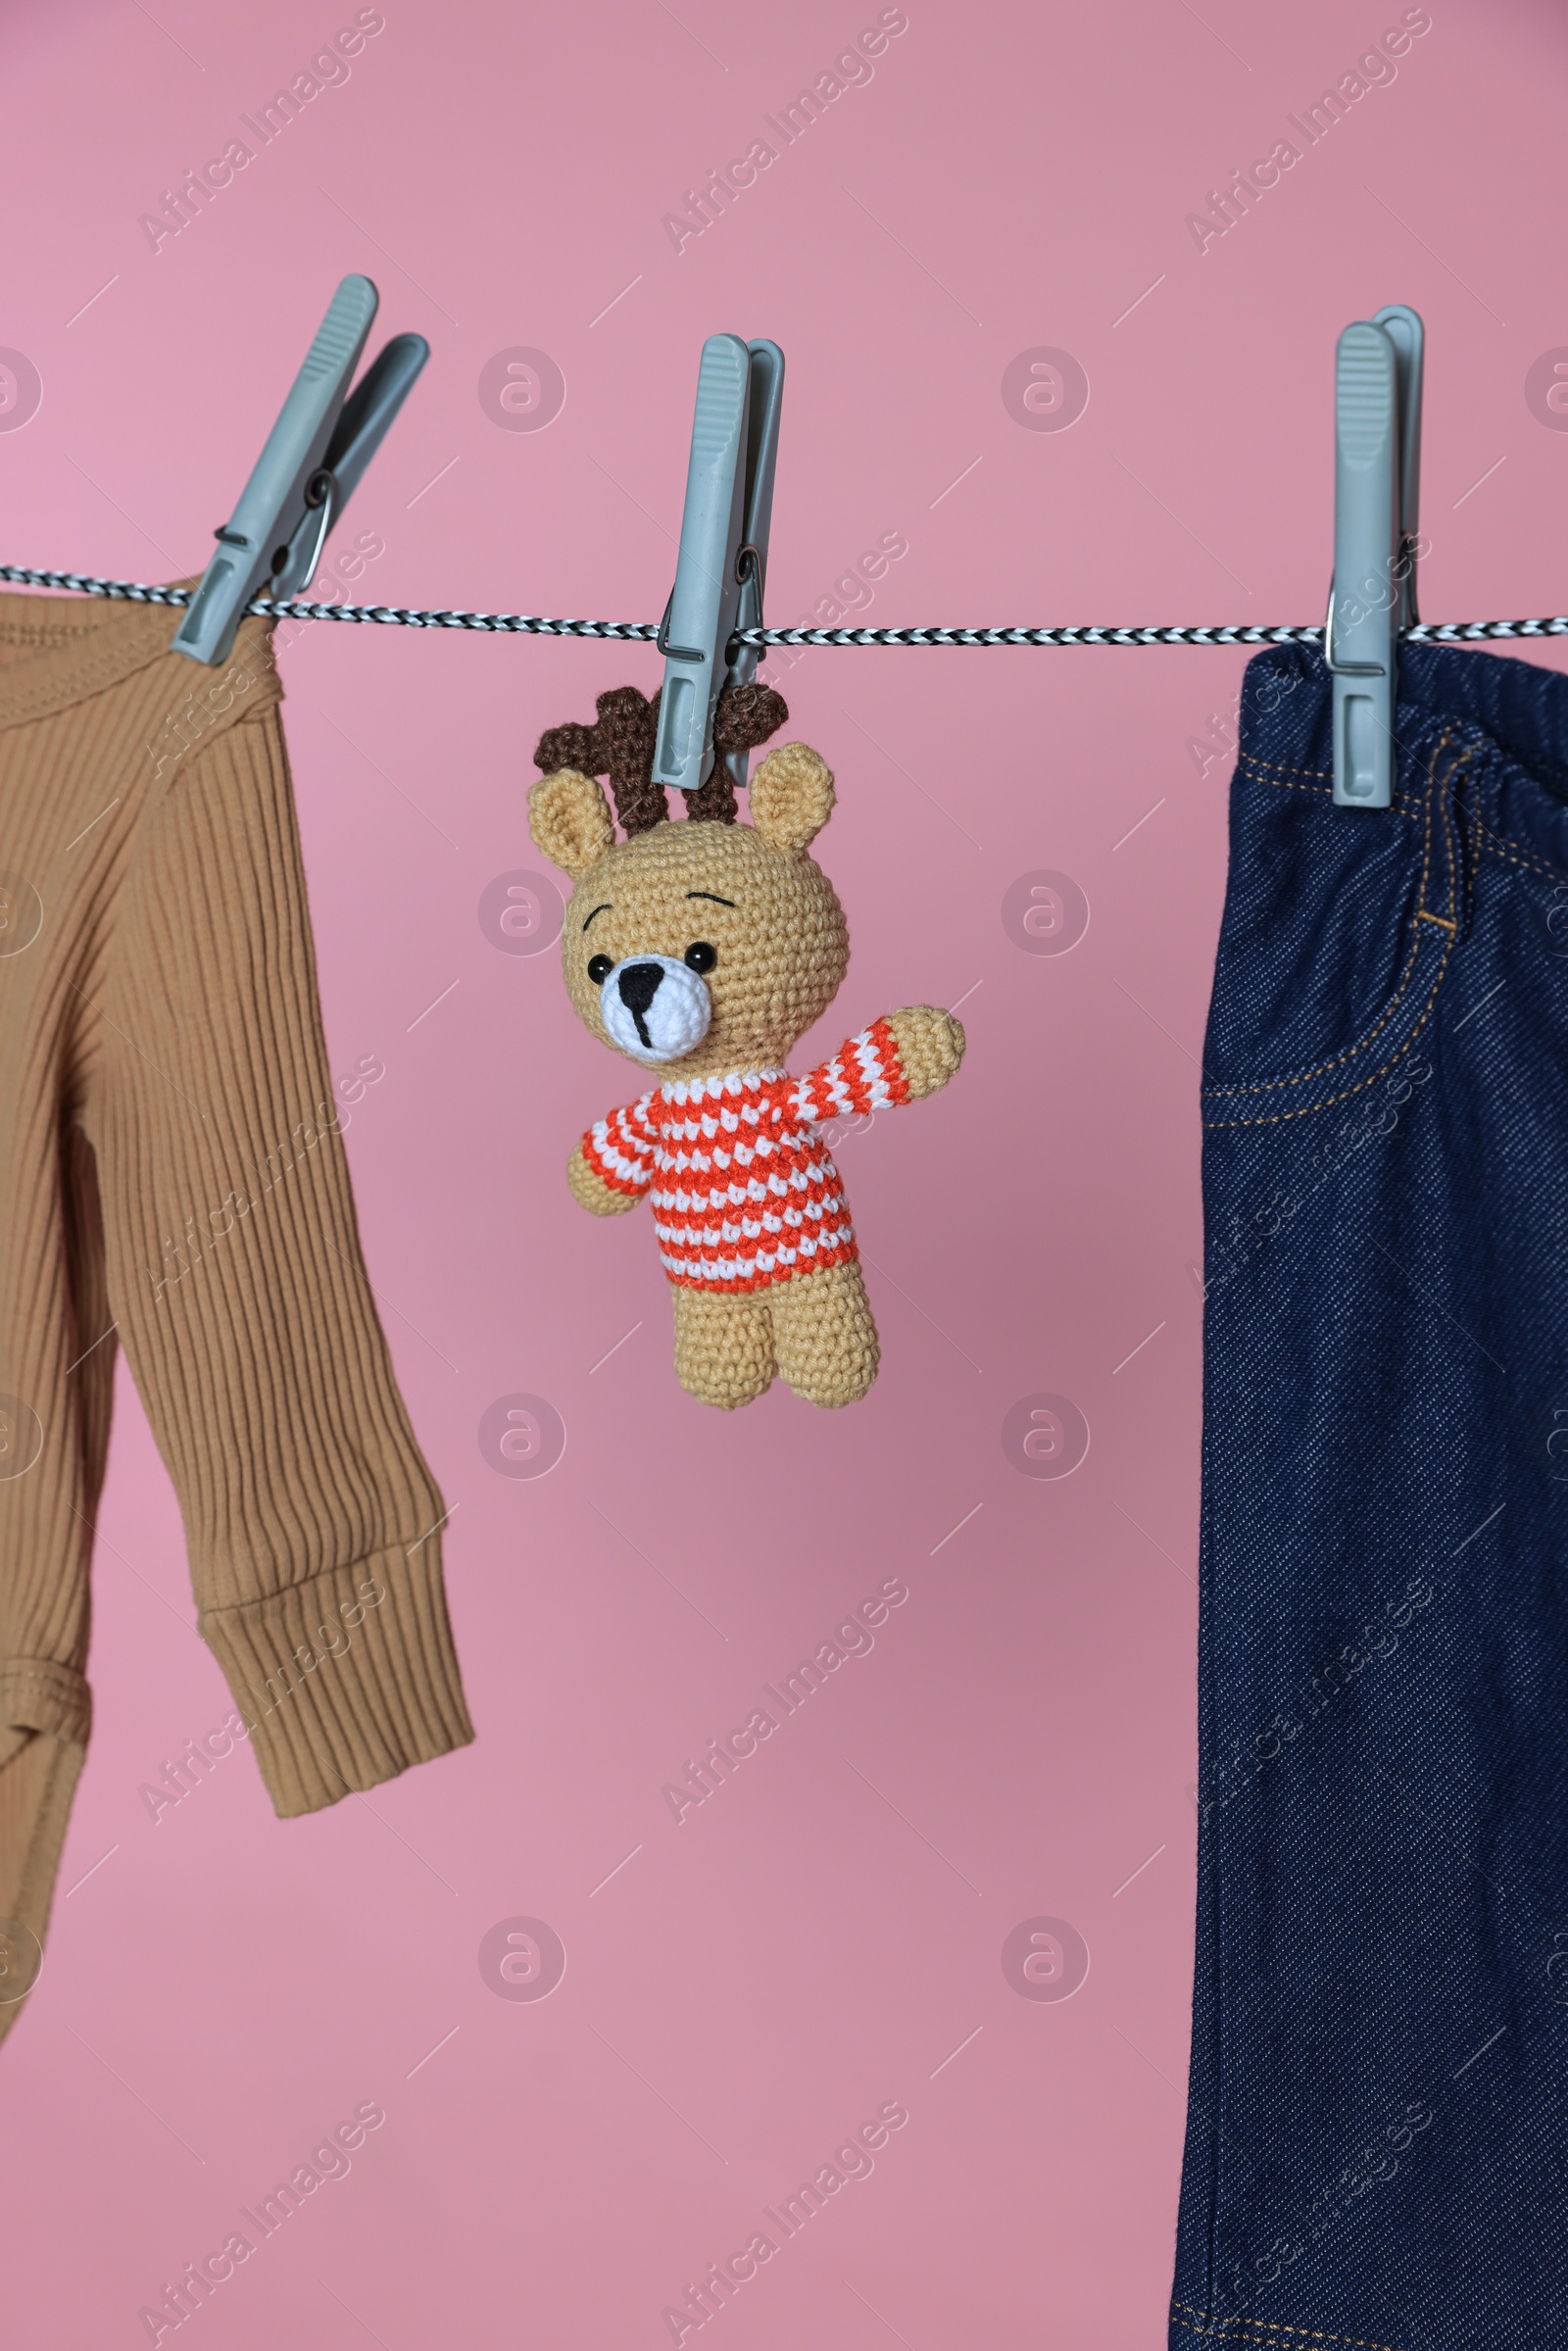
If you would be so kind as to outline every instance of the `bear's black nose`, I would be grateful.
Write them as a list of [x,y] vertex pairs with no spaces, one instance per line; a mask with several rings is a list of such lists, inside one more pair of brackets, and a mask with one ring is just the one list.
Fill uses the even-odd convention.
[[650,1007],[664,976],[661,965],[653,961],[628,964],[619,974],[617,988],[621,1001],[641,1026],[641,1019]]

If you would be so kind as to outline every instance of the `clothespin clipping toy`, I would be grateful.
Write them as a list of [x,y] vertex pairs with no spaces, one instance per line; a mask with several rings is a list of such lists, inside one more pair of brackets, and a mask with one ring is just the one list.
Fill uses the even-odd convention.
[[[714,763],[713,720],[723,687],[751,683],[760,658],[756,648],[729,648],[734,630],[761,624],[785,361],[776,343],[722,334],[707,339],[701,361],[676,575],[658,640],[665,664],[653,774],[655,782],[692,794],[706,781]],[[734,784],[747,784],[748,753],[743,749],[723,755]]]

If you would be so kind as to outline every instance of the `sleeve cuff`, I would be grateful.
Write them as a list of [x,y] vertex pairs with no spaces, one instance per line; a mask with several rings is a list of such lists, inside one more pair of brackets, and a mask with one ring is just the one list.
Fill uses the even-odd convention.
[[49,1733],[85,1748],[91,1726],[91,1698],[88,1684],[79,1672],[50,1659],[17,1658],[0,1665],[0,1729]]
[[318,1810],[473,1740],[446,1609],[438,1532],[406,1550],[401,1544],[241,1606],[204,1612],[199,1628],[220,1665],[249,1732],[259,1768],[279,1818]]
[[592,1172],[610,1188],[628,1197],[639,1198],[650,1187],[651,1171],[642,1162],[617,1149],[608,1121],[601,1121],[583,1133],[582,1144],[584,1157]]

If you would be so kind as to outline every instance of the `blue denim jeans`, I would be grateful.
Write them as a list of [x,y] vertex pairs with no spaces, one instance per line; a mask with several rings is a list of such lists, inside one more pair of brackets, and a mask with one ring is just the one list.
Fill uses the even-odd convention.
[[1195,2034],[1170,2343],[1192,2351],[1200,2338],[1303,2351],[1563,2351],[1568,2321],[1568,679],[1490,653],[1411,647],[1400,661],[1396,806],[1381,812],[1331,805],[1330,676],[1315,651],[1280,647],[1248,667],[1231,817],[1231,863],[1204,1065],[1205,1353]]

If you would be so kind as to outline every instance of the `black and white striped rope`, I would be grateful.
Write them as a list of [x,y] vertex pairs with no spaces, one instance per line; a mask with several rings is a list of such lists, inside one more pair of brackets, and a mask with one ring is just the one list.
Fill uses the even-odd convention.
[[[753,648],[991,646],[1178,645],[1253,646],[1296,643],[1322,646],[1322,625],[1197,624],[1132,627],[1087,625],[983,628],[925,626],[895,628],[751,628],[737,632],[737,641]],[[277,619],[319,620],[537,636],[569,637],[654,643],[661,624],[546,617],[522,614],[334,604],[257,597],[246,611]],[[192,590],[0,564],[0,580],[110,599],[172,607],[189,606]],[[1418,623],[1401,633],[1404,642],[1426,644],[1568,635],[1568,614],[1546,617],[1465,622]]]

